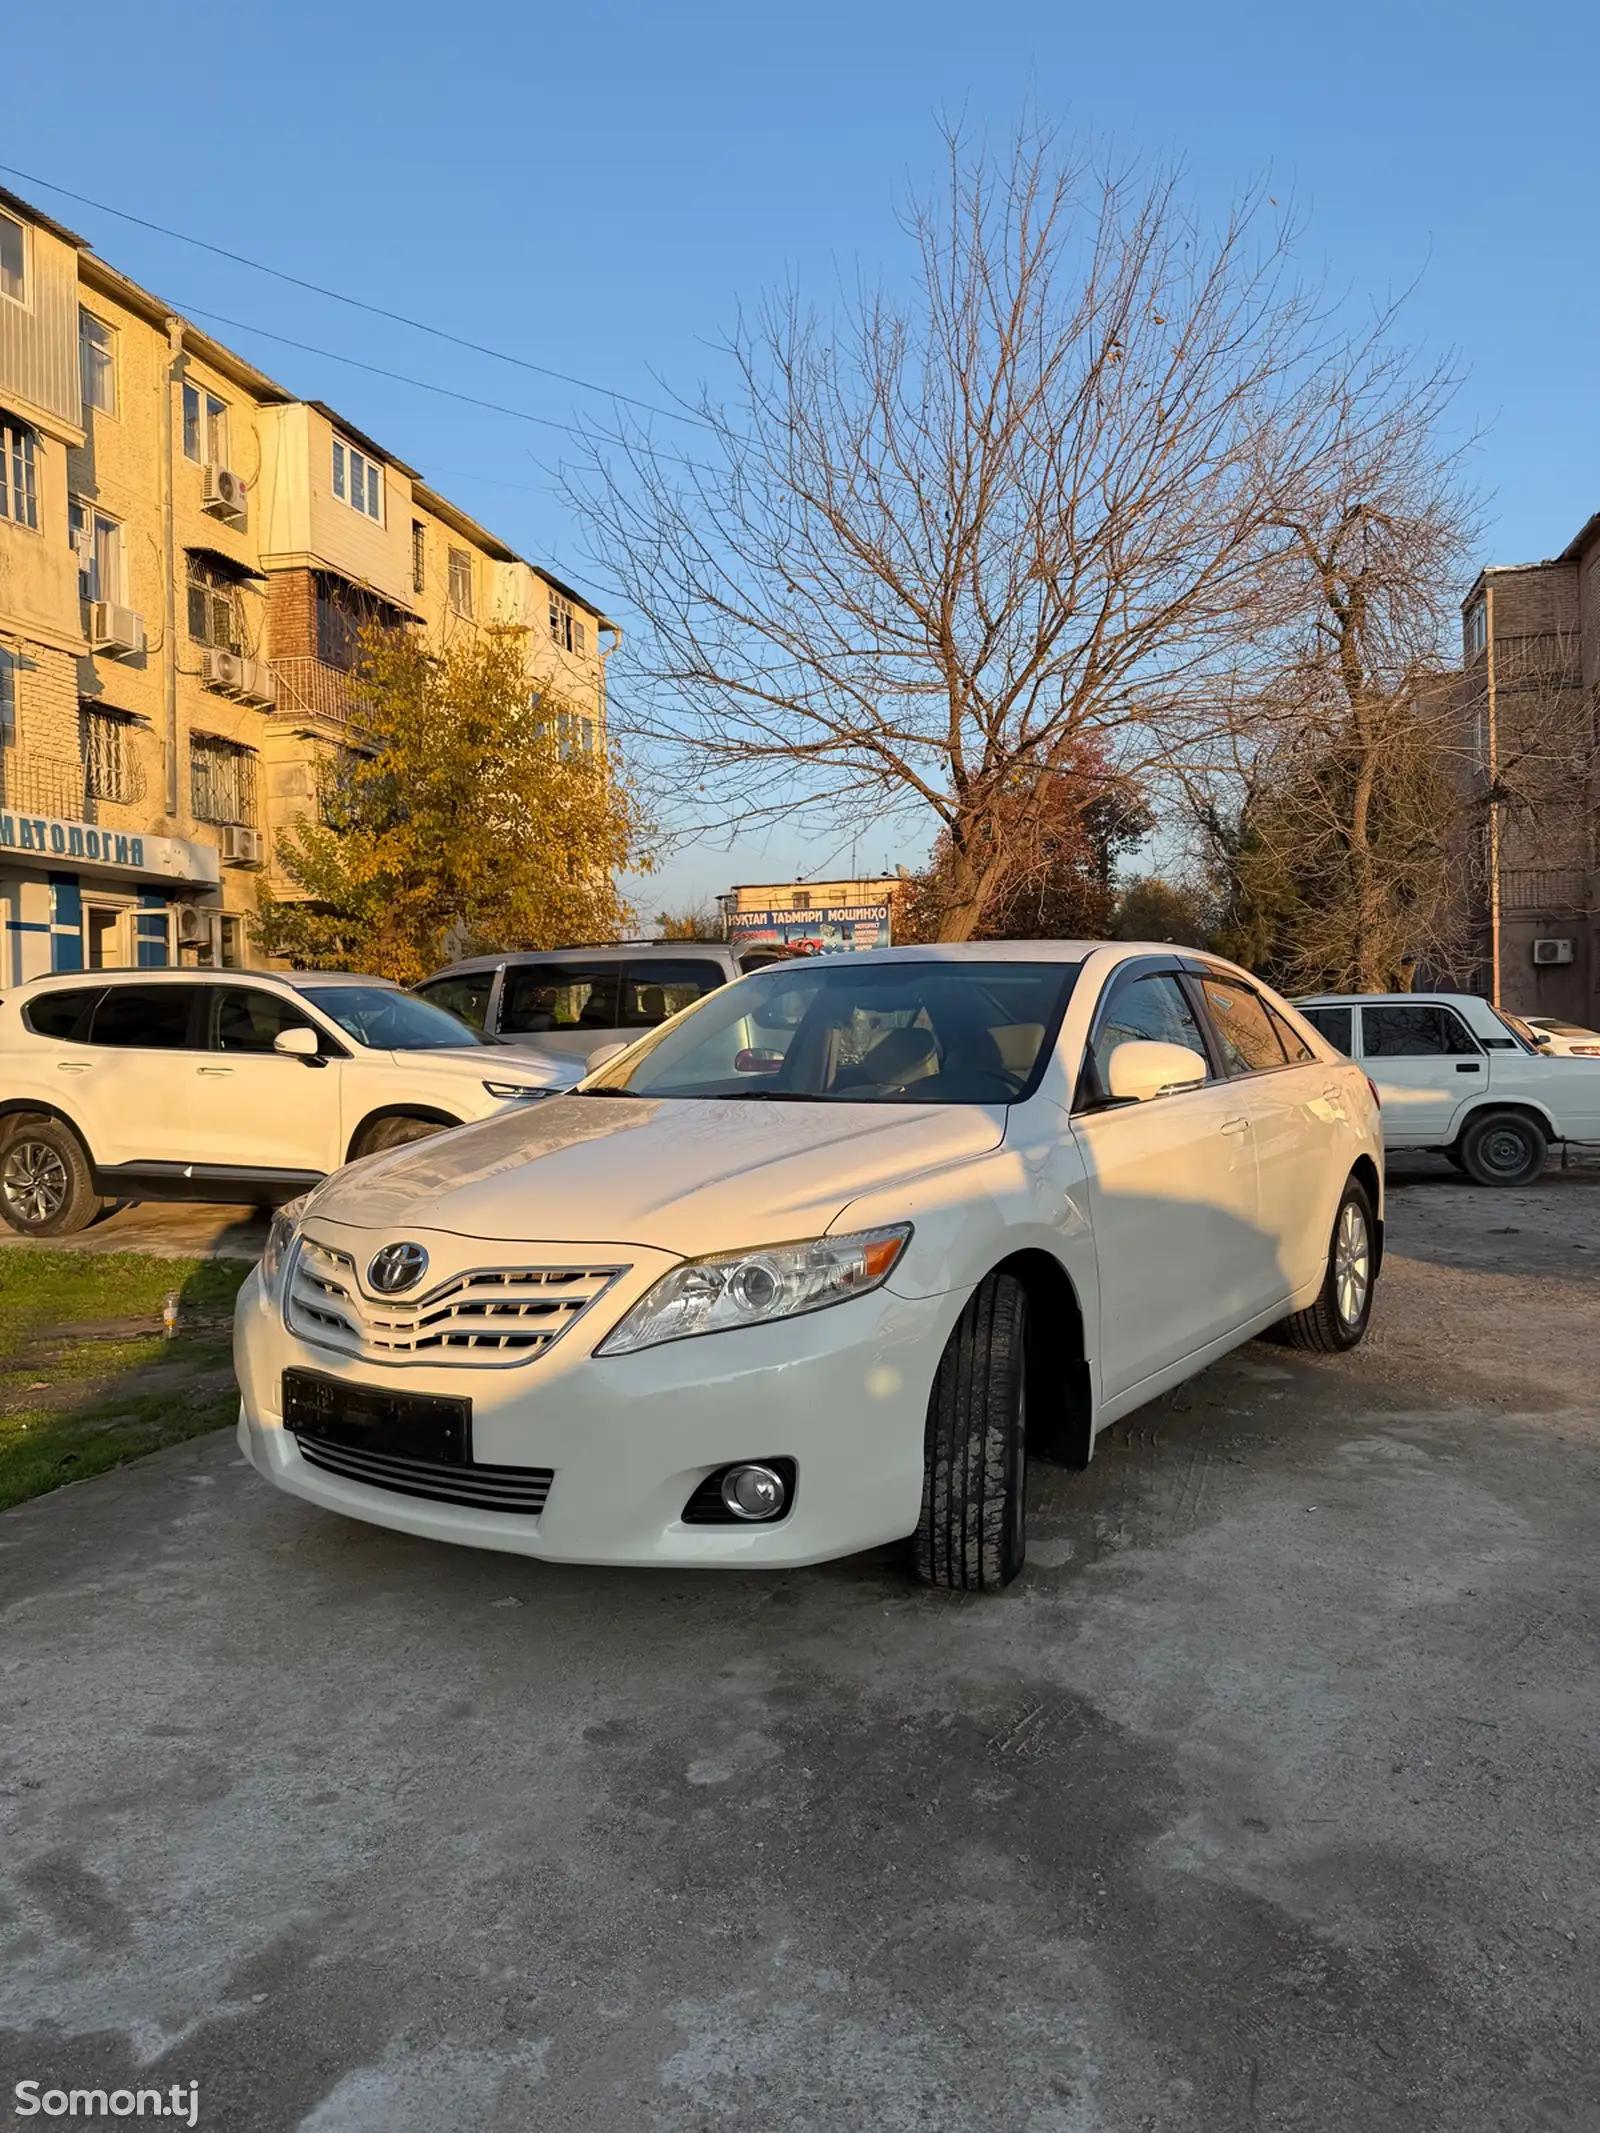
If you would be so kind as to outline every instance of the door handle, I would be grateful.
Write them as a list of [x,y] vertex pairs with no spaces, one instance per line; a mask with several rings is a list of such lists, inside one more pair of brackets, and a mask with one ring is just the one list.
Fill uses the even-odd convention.
[[94,1062],[88,1061],[57,1061],[58,1070],[66,1073],[79,1074],[92,1071]]
[[222,1066],[202,1066],[196,1069],[197,1074],[204,1076],[219,1077],[230,1077],[234,1070],[230,1067]]
[[1481,1062],[1456,1062],[1456,1072],[1463,1074],[1473,1074],[1481,1071]]
[[1248,1131],[1250,1122],[1247,1116],[1225,1122],[1221,1128],[1223,1134],[1231,1136],[1241,1134]]

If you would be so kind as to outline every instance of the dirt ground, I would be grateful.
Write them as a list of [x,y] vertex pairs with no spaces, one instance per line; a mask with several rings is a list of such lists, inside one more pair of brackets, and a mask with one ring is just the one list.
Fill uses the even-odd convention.
[[64,2086],[199,2083],[201,2125],[242,2133],[630,2132],[893,2133],[1481,2133],[1600,2125],[1596,2040],[1596,1542],[1600,1535],[1600,1165],[1553,1171],[1527,1192],[1484,1192],[1425,1162],[1392,1180],[1389,1263],[1371,1343],[1355,1358],[1310,1360],[1257,1343],[1106,1436],[1087,1475],[1034,1469],[1029,1568],[1009,1595],[979,1600],[919,1592],[891,1554],[752,1578],[553,1569],[345,1524],[266,1490],[221,1438],[185,1445],[0,1518],[0,2098],[27,2077]]

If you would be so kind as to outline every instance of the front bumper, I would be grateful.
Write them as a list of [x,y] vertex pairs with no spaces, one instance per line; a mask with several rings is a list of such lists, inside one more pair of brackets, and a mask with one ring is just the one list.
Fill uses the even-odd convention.
[[[400,1366],[347,1358],[290,1333],[253,1273],[239,1294],[234,1353],[242,1396],[237,1440],[248,1461],[276,1487],[330,1510],[407,1533],[533,1557],[579,1563],[777,1568],[816,1562],[899,1539],[912,1532],[921,1510],[926,1404],[940,1355],[964,1297],[902,1298],[886,1289],[771,1326],[711,1334],[616,1357],[594,1357],[592,1349],[658,1275],[675,1262],[665,1254],[585,1247],[597,1260],[632,1261],[628,1275],[547,1352],[506,1368],[436,1363]],[[281,1373],[293,1366],[358,1384],[472,1398],[474,1457],[485,1463],[553,1469],[546,1507],[535,1517],[429,1501],[331,1474],[308,1463],[281,1419]],[[795,1459],[799,1479],[792,1510],[771,1525],[688,1526],[680,1513],[706,1474],[737,1460]]]

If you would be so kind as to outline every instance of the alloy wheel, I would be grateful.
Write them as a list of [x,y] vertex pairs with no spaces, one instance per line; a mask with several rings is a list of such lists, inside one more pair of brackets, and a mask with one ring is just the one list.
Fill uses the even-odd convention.
[[1368,1227],[1362,1208],[1351,1199],[1341,1210],[1334,1245],[1334,1281],[1335,1303],[1342,1323],[1347,1327],[1359,1325],[1366,1303],[1371,1280],[1371,1257]]
[[12,1144],[0,1169],[0,1189],[10,1210],[25,1224],[37,1226],[58,1216],[70,1195],[71,1183],[66,1164],[58,1150],[46,1142],[22,1140]]

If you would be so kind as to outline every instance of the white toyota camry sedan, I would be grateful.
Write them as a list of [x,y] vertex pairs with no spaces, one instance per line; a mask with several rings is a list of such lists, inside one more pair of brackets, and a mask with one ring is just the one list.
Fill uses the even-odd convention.
[[1027,1457],[1086,1463],[1097,1432],[1265,1328],[1324,1352],[1351,1348],[1365,1335],[1382,1255],[1382,1153],[1376,1097],[1364,1074],[1257,980],[1211,958],[1156,945],[1019,942],[882,950],[774,966],[718,991],[600,1064],[575,1092],[347,1166],[282,1212],[238,1306],[239,1443],[262,1476],[311,1503],[410,1533],[567,1562],[789,1567],[906,1539],[917,1575],[943,1587],[1003,1587],[1024,1562]]

